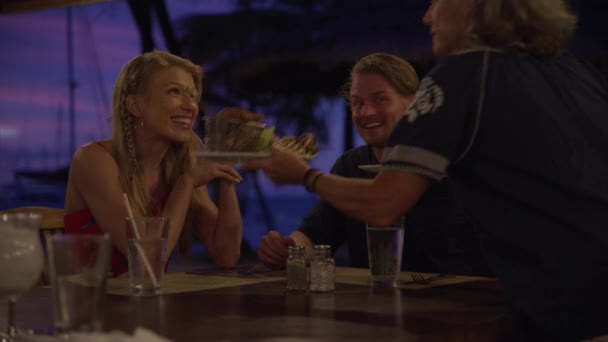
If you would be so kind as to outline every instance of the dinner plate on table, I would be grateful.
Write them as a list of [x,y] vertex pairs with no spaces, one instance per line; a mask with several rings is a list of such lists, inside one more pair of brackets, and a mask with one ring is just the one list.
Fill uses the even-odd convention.
[[358,168],[364,171],[372,173],[379,173],[381,169],[382,165],[380,164],[369,164],[367,165],[359,165]]

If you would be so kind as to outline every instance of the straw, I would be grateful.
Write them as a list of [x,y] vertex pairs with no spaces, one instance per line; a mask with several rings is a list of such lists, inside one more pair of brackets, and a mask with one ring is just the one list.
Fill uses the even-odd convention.
[[123,195],[128,212],[129,217],[132,223],[132,227],[136,240],[133,242],[136,248],[152,281],[154,287],[159,287],[159,283],[145,254],[139,242],[141,240],[138,229],[136,221],[134,219],[133,213],[126,193],[123,193]]

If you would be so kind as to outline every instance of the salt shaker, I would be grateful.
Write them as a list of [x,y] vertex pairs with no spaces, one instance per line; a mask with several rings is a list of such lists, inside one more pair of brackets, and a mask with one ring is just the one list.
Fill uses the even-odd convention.
[[310,291],[321,292],[327,292],[335,290],[335,262],[331,256],[331,247],[328,245],[314,245],[314,255],[310,265],[310,278],[311,282],[310,287]]
[[300,291],[306,291],[308,283],[307,276],[307,270],[305,258],[305,251],[304,246],[290,246],[288,250],[288,254],[286,270],[287,276],[287,290]]

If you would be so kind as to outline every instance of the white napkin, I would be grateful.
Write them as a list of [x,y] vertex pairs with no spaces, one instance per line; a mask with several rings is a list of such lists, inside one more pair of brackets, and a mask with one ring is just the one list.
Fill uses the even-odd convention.
[[137,327],[132,335],[129,335],[121,331],[113,331],[106,333],[70,333],[69,336],[51,336],[31,335],[19,336],[18,341],[35,342],[56,342],[60,341],[81,342],[172,342],[170,340],[142,327]]

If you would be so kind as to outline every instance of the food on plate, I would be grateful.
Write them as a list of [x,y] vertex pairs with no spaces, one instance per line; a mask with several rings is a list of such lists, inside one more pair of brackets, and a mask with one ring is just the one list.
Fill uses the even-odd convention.
[[[266,128],[263,122],[263,114],[255,113],[241,108],[233,107],[222,109],[216,116],[205,118],[205,150],[213,152],[246,152],[269,153],[275,136],[275,127],[270,127]],[[318,153],[317,140],[313,134],[308,133],[297,136],[285,136],[279,140],[279,144],[299,154],[305,158],[314,158]]]
[[299,137],[291,136],[285,136],[279,140],[279,144],[301,155],[306,158],[312,158],[318,154],[318,148],[317,141],[314,135],[310,133],[306,133],[298,136]]
[[239,120],[243,122],[253,122],[262,123],[263,118],[264,118],[263,114],[256,113],[248,111],[244,109],[236,107],[230,107],[222,110],[217,114],[220,117],[232,119]]
[[211,151],[228,152],[256,152],[260,150],[260,142],[265,125],[262,122],[263,118],[263,114],[254,113],[241,108],[232,107],[221,110],[214,118],[206,120],[206,133],[208,146]]

